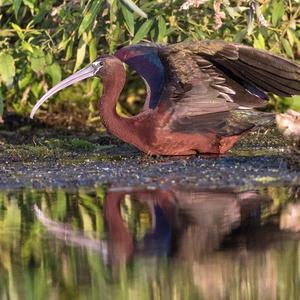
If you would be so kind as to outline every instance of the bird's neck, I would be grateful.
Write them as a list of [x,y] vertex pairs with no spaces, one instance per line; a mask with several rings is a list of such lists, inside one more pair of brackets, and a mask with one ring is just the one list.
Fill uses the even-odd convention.
[[114,64],[110,70],[110,73],[106,75],[103,79],[103,83],[104,89],[103,94],[100,100],[100,113],[102,120],[103,124],[110,133],[117,137],[126,142],[137,146],[137,135],[136,130],[134,124],[130,118],[124,118],[118,115],[116,111],[116,106],[121,92],[124,86],[126,77],[126,73],[124,68],[121,62]]

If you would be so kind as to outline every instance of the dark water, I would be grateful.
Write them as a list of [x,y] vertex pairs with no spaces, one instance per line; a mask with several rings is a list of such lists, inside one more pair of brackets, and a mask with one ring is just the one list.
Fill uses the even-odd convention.
[[0,299],[277,299],[300,299],[300,232],[300,205],[297,188],[271,187],[255,191],[209,190],[191,190],[180,188],[158,190],[142,188],[132,189],[112,189],[99,186],[89,189],[85,188],[71,191],[59,190],[27,190],[0,192]]

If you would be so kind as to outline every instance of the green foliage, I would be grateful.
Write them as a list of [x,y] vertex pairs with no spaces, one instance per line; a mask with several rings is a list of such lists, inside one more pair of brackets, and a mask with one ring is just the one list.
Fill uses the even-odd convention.
[[[254,1],[214,1],[221,4],[221,11],[217,11],[213,1],[208,1],[199,7],[191,7],[187,10],[179,9],[184,1],[137,1],[135,5],[131,0],[122,1],[112,0],[108,2],[103,0],[59,1],[50,0],[42,1],[0,0],[0,96],[0,113],[2,115],[3,99],[5,103],[5,108],[19,112],[28,113],[32,106],[47,89],[74,71],[82,67],[95,59],[97,55],[114,52],[117,47],[135,43],[145,40],[162,43],[168,42],[173,43],[188,39],[192,40],[207,39],[221,39],[253,45],[258,48],[267,49],[294,59],[300,59],[300,10],[299,1],[271,0],[264,1],[259,5]],[[95,101],[101,90],[93,84],[85,83],[89,87],[90,104],[86,106],[90,111],[90,119],[95,115]]]
[[15,66],[13,57],[10,54],[2,53],[0,55],[0,70],[1,78],[5,84],[10,85],[12,82],[13,78],[15,75]]

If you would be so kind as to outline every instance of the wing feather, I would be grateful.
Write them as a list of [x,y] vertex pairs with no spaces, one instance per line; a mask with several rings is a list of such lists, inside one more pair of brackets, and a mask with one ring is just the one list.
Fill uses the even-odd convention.
[[160,100],[168,104],[169,110],[172,110],[172,115],[167,126],[175,131],[202,132],[210,130],[223,135],[232,134],[238,134],[258,124],[263,124],[273,119],[272,115],[253,111],[247,112],[243,109],[260,107],[265,105],[264,100],[268,99],[267,93],[274,93],[281,96],[289,96],[300,93],[300,66],[289,60],[268,52],[241,45],[226,43],[222,41],[202,41],[196,42],[181,43],[174,45],[164,46],[159,49],[159,54],[165,69],[166,79],[166,88]]

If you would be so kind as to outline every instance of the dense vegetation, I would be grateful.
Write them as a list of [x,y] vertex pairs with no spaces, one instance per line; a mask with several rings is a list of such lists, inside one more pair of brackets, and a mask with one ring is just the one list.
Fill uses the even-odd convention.
[[[137,5],[147,14],[147,19],[143,14],[134,12],[124,1],[84,0],[59,1],[51,0],[40,1],[35,0],[0,0],[0,117],[5,110],[26,114],[46,90],[66,76],[95,59],[97,55],[114,52],[117,47],[146,40],[162,43],[173,43],[189,39],[221,39],[249,44],[258,48],[269,49],[274,52],[283,54],[293,59],[300,59],[300,0],[265,0],[260,2],[239,0],[235,1],[221,0],[212,1],[204,0],[187,1],[184,8],[184,1],[148,1],[137,1]],[[76,107],[86,108],[86,116],[90,124],[98,119],[96,108],[97,99],[101,93],[101,84],[98,79],[92,79],[73,88],[69,88],[57,96],[47,111],[60,111],[63,105],[72,107],[71,111]],[[137,108],[136,104],[143,96],[140,82],[129,76],[126,92],[127,96],[122,95],[124,111],[134,112]],[[275,108],[281,110],[289,106],[300,109],[300,98],[296,97],[292,100],[272,101]],[[38,116],[45,117],[46,113],[41,112]]]

